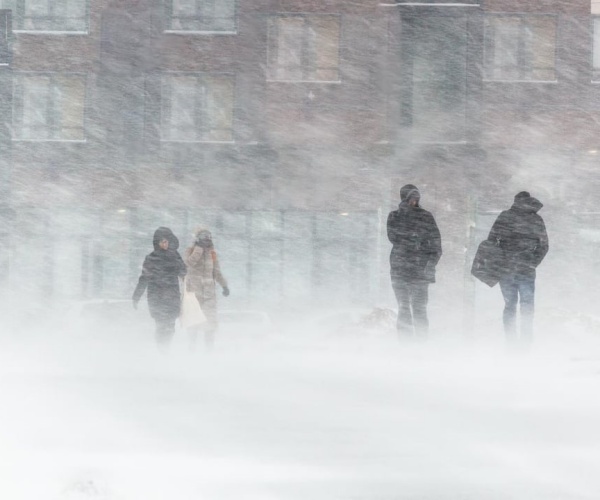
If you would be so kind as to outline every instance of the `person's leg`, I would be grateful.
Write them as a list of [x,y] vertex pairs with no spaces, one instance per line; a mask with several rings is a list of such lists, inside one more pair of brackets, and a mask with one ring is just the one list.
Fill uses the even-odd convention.
[[500,280],[500,287],[504,299],[505,305],[503,313],[503,320],[504,330],[508,340],[513,340],[516,335],[516,311],[518,299],[518,287],[515,281],[514,275],[508,275]]
[[162,337],[164,330],[164,321],[160,318],[154,318],[155,320],[155,335],[157,340]]
[[423,339],[427,337],[429,328],[428,316],[427,315],[428,291],[429,283],[416,283],[411,285],[412,310],[414,319],[414,323],[416,336]]
[[161,317],[155,319],[156,327],[156,334],[155,334],[157,345],[162,349],[166,348],[170,343],[173,337],[174,333],[175,320],[170,318]]
[[165,320],[165,331],[169,341],[171,341],[174,336],[175,332],[175,326],[177,318],[178,317],[170,317]]
[[413,325],[413,321],[411,309],[411,300],[409,286],[406,282],[397,279],[393,279],[392,284],[398,305],[397,328],[399,335],[406,336],[412,336],[414,332]]
[[532,341],[533,331],[534,303],[535,289],[535,276],[520,276],[518,279],[519,292],[520,296],[520,337],[523,341],[528,342]]

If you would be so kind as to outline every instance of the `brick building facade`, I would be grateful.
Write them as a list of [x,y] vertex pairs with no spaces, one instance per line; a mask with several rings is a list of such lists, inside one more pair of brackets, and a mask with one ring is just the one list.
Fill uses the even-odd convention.
[[395,206],[399,185],[413,181],[422,188],[424,205],[436,214],[443,234],[445,255],[440,265],[441,280],[461,294],[465,287],[465,244],[469,249],[478,235],[469,229],[475,223],[484,228],[487,214],[506,206],[515,190],[527,187],[550,204],[573,204],[574,192],[581,212],[594,213],[596,201],[585,193],[594,189],[600,89],[600,27],[588,0],[420,2],[316,0],[160,0],[32,2],[25,0],[1,0],[0,7],[12,13],[11,65],[3,71],[2,101],[8,114],[1,140],[3,234],[11,244],[2,249],[2,280],[7,289],[61,298],[128,297],[156,225],[170,225],[187,245],[192,228],[200,223],[213,228],[236,302],[257,299],[275,304],[305,300],[372,303],[388,296],[385,216]]

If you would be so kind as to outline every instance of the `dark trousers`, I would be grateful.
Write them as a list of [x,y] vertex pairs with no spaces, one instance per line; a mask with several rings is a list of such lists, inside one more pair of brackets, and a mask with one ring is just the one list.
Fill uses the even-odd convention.
[[397,329],[399,334],[409,336],[426,337],[428,332],[429,324],[427,315],[428,293],[429,282],[409,282],[397,279],[392,279],[392,284],[398,305]]
[[156,324],[155,336],[158,346],[164,346],[169,345],[174,335],[175,329],[175,324],[176,318],[169,318],[161,317],[159,318],[155,318],[155,326]]
[[527,341],[531,340],[533,332],[534,298],[535,290],[535,275],[531,275],[512,274],[504,277],[500,280],[500,286],[503,296],[505,304],[503,315],[504,330],[508,340],[517,340],[518,336],[516,320],[517,310],[517,304],[520,304],[520,338]]

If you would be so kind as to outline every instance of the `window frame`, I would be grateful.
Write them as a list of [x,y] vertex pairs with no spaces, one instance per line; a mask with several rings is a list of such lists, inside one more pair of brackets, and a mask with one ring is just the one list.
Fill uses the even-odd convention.
[[[12,129],[11,140],[14,142],[51,142],[74,143],[83,143],[87,142],[86,132],[87,128],[87,112],[89,108],[88,95],[89,74],[80,72],[51,72],[21,71],[15,73],[12,91],[13,100],[12,105]],[[22,132],[17,132],[23,129],[24,101],[22,93],[19,96],[17,86],[26,76],[46,76],[51,78],[51,88],[48,98],[51,99],[51,117],[46,119],[46,126],[50,128],[50,135],[53,137],[45,138],[26,138],[22,136]],[[83,114],[81,126],[82,135],[82,139],[66,139],[54,136],[61,131],[52,130],[52,127],[56,120],[56,103],[54,102],[53,89],[56,87],[52,84],[58,77],[75,76],[81,77],[83,84]],[[16,125],[20,119],[20,128]]]
[[[342,28],[343,24],[341,14],[331,13],[324,14],[318,13],[280,13],[275,15],[269,16],[267,34],[267,82],[274,83],[318,83],[341,84],[341,72]],[[312,63],[309,54],[307,33],[313,19],[326,17],[337,19],[338,28],[337,51],[337,66],[334,68],[320,68],[316,67],[315,72],[322,69],[331,70],[335,69],[337,73],[337,79],[333,80],[327,80],[311,79],[306,77]],[[276,78],[276,73],[279,67],[276,63],[279,50],[279,25],[276,24],[277,32],[273,36],[273,29],[271,25],[272,21],[280,21],[286,18],[299,18],[304,19],[303,33],[301,43],[301,56],[302,62],[300,68],[302,72],[302,78],[298,79]]]
[[[238,35],[238,0],[223,0],[226,1],[230,1],[233,5],[233,20],[234,30],[204,29],[192,29],[188,30],[184,29],[174,29],[170,27],[162,31],[166,34],[187,35]],[[172,26],[173,14],[173,0],[165,0],[164,7],[166,21],[168,26]],[[204,0],[195,0],[196,7],[195,8],[197,14],[200,8],[200,3]],[[219,0],[210,0],[213,10],[215,5]],[[197,15],[199,19],[202,16]]]
[[[591,70],[591,82],[594,84],[600,84],[600,14],[596,15],[591,15],[591,39],[592,43],[591,52],[591,58],[590,62]],[[599,63],[597,69],[594,65],[595,47],[597,36],[598,38],[598,53]],[[598,23],[598,31],[596,34],[596,20]],[[594,75],[597,73],[597,76]]]
[[[557,83],[557,53],[558,31],[558,17],[556,14],[540,13],[528,13],[513,12],[509,13],[489,13],[484,16],[483,62],[483,73],[485,82],[542,83]],[[488,64],[490,40],[488,32],[488,21],[491,19],[500,19],[503,18],[519,18],[518,47],[516,57],[517,61],[516,65],[519,75],[517,78],[513,78],[505,76],[497,77],[492,76],[496,68],[493,62],[493,58],[490,58],[492,65]],[[523,66],[523,60],[526,56],[525,52],[526,48],[523,39],[523,32],[527,25],[527,20],[532,18],[546,18],[554,20],[553,61],[552,66],[547,68],[536,68],[532,65],[526,68]],[[555,76],[551,79],[527,78],[525,73],[532,73],[537,70],[552,71]]]
[[[401,65],[411,69],[406,72],[403,93],[404,118],[401,123],[409,132],[410,141],[414,144],[452,145],[469,143],[471,139],[468,128],[468,105],[469,25],[470,19],[468,14],[461,9],[451,13],[434,10],[425,15],[405,17],[402,27],[405,37],[402,41],[405,54]],[[446,54],[446,61],[455,56],[454,63],[459,63],[462,71],[460,78],[449,79],[448,75],[459,73],[444,71],[438,60],[431,59],[430,54],[443,54],[444,49],[427,50],[429,44],[424,43],[433,33],[447,33],[453,37],[452,43],[445,42],[444,47],[451,47],[451,55]],[[444,100],[437,89],[435,98],[423,99],[427,92],[435,86],[460,90],[452,95],[459,100],[459,105],[453,108],[443,106]],[[434,113],[435,119],[424,120],[433,111],[418,104],[424,102],[432,102],[437,109]],[[424,124],[439,124],[447,115],[452,117],[451,124],[446,128],[440,128],[436,125],[424,127]],[[426,66],[436,69],[428,75],[424,75],[419,71],[422,61],[430,62]],[[452,30],[448,31],[447,25],[453,26]]]
[[[9,2],[12,4],[11,12],[13,12],[12,21],[14,28],[13,33],[17,34],[21,33],[25,34],[42,35],[89,35],[90,25],[90,0],[82,0],[85,4],[85,12],[83,20],[85,24],[85,30],[79,30],[59,29],[30,29],[24,28],[25,18],[25,0],[13,0]],[[50,10],[56,9],[56,0],[47,0]],[[56,24],[56,21],[64,18],[49,16],[47,19]]]
[[7,67],[11,66],[12,54],[11,46],[12,42],[12,11],[9,9],[0,9],[0,67]]
[[[160,136],[160,142],[169,143],[193,143],[216,144],[235,144],[235,138],[236,99],[236,88],[237,88],[235,75],[231,73],[184,72],[162,72],[160,75],[160,122],[159,126]],[[165,78],[170,77],[178,77],[194,77],[198,81],[203,78],[218,77],[222,77],[230,81],[232,89],[231,116],[231,140],[194,139],[172,139],[166,137],[165,128],[165,95],[164,91],[165,85]],[[198,109],[195,109],[194,116],[198,121]],[[206,121],[203,116],[200,116],[200,124]],[[193,123],[197,127],[198,123]]]

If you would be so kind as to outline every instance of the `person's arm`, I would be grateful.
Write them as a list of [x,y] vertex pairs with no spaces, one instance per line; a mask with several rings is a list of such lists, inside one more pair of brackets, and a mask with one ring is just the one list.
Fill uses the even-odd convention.
[[437,265],[442,255],[442,251],[441,236],[439,229],[433,216],[431,216],[430,231],[430,255],[429,262],[433,265]]
[[177,260],[178,266],[178,276],[180,277],[184,277],[187,273],[187,267],[182,258],[180,254],[176,251]]
[[497,218],[492,227],[489,234],[487,239],[494,242],[501,246],[503,240],[505,240],[509,231],[508,223],[507,219],[506,212],[502,212]]
[[223,295],[228,297],[229,291],[228,284],[221,271],[219,261],[216,253],[213,249],[212,253],[213,261],[213,276],[215,280],[223,289]]
[[148,283],[152,274],[148,257],[146,257],[143,264],[142,268],[142,272],[139,278],[138,283],[134,291],[132,298],[134,307],[136,307],[141,297],[145,291],[148,285]]
[[192,248],[187,250],[186,253],[185,264],[189,267],[195,267],[199,265],[202,261],[204,253],[204,249],[198,245],[194,245]]
[[547,231],[543,220],[540,216],[539,224],[540,222],[540,228],[538,237],[539,239],[539,243],[536,247],[534,251],[534,262],[536,267],[540,264],[548,252],[549,248],[549,241]]
[[401,239],[401,236],[397,226],[396,212],[390,212],[388,216],[387,223],[387,233],[389,241],[394,245],[400,243]]

